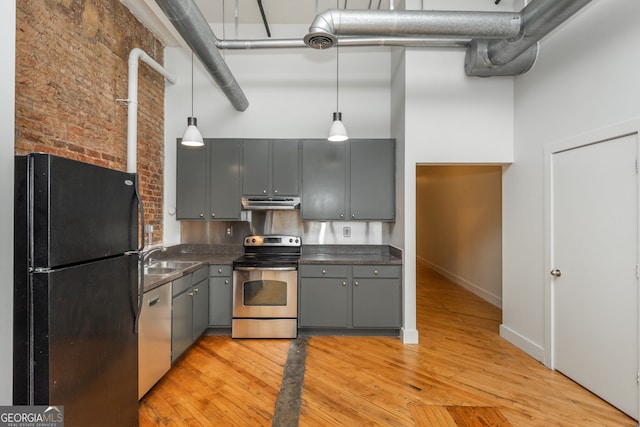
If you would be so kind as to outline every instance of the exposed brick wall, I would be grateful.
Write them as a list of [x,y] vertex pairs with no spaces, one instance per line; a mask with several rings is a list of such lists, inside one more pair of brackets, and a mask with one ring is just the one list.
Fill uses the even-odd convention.
[[[127,98],[128,84],[128,54],[134,47],[141,48],[159,63],[163,64],[163,45],[117,0],[17,0],[16,45],[16,118],[15,153],[22,154],[33,152],[45,152],[125,171],[127,163],[127,104],[115,100]],[[154,243],[162,240],[163,177],[164,82],[164,78],[141,61],[139,65],[137,170],[140,176],[141,192],[145,205],[146,221],[154,226]]]

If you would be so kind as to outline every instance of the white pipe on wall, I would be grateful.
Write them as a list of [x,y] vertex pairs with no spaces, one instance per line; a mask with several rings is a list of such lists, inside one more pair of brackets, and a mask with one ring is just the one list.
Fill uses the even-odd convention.
[[128,62],[129,71],[128,76],[128,97],[126,100],[128,107],[127,142],[127,172],[131,173],[135,173],[137,168],[137,121],[138,99],[138,60],[145,62],[152,68],[164,76],[166,80],[171,83],[175,83],[175,76],[171,74],[141,49],[135,48],[130,51]]

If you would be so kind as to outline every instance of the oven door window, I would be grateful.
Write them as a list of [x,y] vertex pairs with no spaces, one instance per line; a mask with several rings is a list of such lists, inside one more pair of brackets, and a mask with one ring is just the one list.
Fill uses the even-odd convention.
[[243,305],[248,306],[287,306],[287,283],[282,281],[263,279],[261,280],[255,280],[245,281],[243,284]]

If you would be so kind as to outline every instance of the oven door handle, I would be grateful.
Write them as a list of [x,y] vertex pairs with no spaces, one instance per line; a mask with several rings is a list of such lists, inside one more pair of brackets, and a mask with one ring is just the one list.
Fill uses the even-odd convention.
[[238,266],[233,268],[234,270],[243,271],[253,271],[257,270],[264,271],[296,271],[298,267],[246,267]]

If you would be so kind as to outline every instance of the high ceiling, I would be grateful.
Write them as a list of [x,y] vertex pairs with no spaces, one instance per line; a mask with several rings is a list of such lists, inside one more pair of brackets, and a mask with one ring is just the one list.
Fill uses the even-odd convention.
[[[315,16],[324,10],[340,8],[357,9],[389,9],[389,0],[261,0],[267,22],[271,24],[310,24]],[[263,22],[260,11],[258,0],[194,0],[209,23],[220,23],[224,8],[225,23],[234,23],[237,9],[237,19],[239,24],[254,24]]]
[[[390,10],[390,0],[261,0],[266,20],[268,25],[289,24],[297,24],[310,25],[316,15],[328,9],[373,9]],[[240,26],[250,24],[263,24],[258,0],[195,0],[196,4],[208,22],[212,24],[221,24],[223,15],[225,26]],[[184,45],[180,37],[154,0],[120,0],[142,22],[149,28],[168,46],[179,46]],[[278,34],[272,36],[277,38]]]
[[[317,14],[329,9],[370,10],[386,10],[397,9],[403,1],[399,0],[193,0],[207,21],[219,31],[218,37],[225,36],[221,30],[223,22],[229,38],[246,38],[241,35],[243,26],[264,24],[260,9],[262,4],[266,22],[269,27],[285,24],[310,25]],[[185,46],[184,42],[162,11],[155,0],[120,0],[143,23],[160,38],[166,46]],[[513,6],[522,4],[526,0],[477,0],[457,2],[450,0],[431,0],[427,2],[422,0],[422,9],[427,3],[431,9],[436,4],[440,5],[442,10],[460,10],[460,7],[475,5],[471,10],[512,11],[521,9]],[[280,31],[272,31],[272,38],[290,38],[291,34],[283,36]],[[267,37],[266,31],[257,37]],[[414,2],[414,7],[421,3]]]

